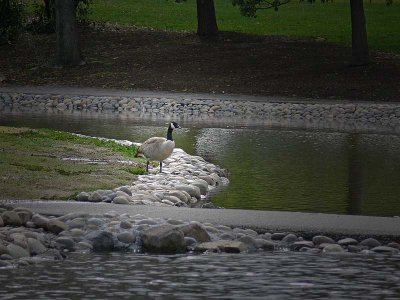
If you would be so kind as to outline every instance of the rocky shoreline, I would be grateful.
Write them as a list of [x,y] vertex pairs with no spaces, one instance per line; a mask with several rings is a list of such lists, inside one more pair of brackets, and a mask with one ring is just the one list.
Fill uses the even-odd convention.
[[44,261],[63,260],[71,252],[128,251],[136,253],[153,253],[164,254],[187,253],[187,254],[217,252],[236,253],[250,253],[258,251],[296,251],[314,253],[350,255],[373,255],[377,254],[394,255],[399,255],[400,249],[400,244],[394,241],[380,241],[374,238],[365,238],[358,240],[354,238],[344,236],[338,239],[323,235],[317,235],[310,237],[298,233],[282,232],[257,232],[251,229],[232,227],[217,224],[183,221],[176,219],[150,218],[139,214],[135,215],[121,214],[111,211],[99,215],[75,212],[58,217],[40,215],[24,207],[11,208],[0,208],[0,268],[8,268],[18,266],[26,266]]
[[[165,206],[190,207],[217,208],[211,202],[207,201],[209,194],[217,189],[227,185],[229,182],[227,170],[222,169],[213,164],[209,163],[199,156],[193,156],[188,154],[181,149],[174,149],[173,154],[163,162],[163,173],[158,173],[158,166],[150,168],[150,174],[146,175],[137,175],[132,184],[119,187],[112,190],[99,190],[91,192],[82,192],[77,195],[76,201],[98,203],[98,202],[118,204]],[[134,143],[127,141],[119,141],[115,141],[129,146]]]
[[237,120],[251,120],[252,122],[266,124],[270,126],[278,126],[348,130],[382,130],[396,132],[400,131],[400,103],[388,103],[344,102],[328,101],[315,103],[311,100],[293,101],[283,99],[279,100],[262,101],[237,99],[233,96],[229,99],[224,96],[203,97],[172,95],[164,97],[126,96],[103,96],[40,94],[0,92],[0,111],[21,111],[30,110],[52,112],[68,111],[105,112],[117,112],[140,116],[149,115],[153,118],[169,118],[174,115],[182,119],[199,118],[209,118],[214,119],[225,118],[233,118]]

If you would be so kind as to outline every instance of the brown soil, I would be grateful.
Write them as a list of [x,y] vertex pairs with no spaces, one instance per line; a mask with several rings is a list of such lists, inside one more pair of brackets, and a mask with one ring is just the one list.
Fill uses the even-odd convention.
[[82,50],[86,64],[82,66],[57,69],[51,67],[51,63],[54,59],[54,35],[23,35],[15,45],[0,46],[0,72],[6,76],[7,82],[2,84],[35,85],[56,85],[129,89],[140,89],[187,92],[226,93],[271,96],[301,97],[333,99],[400,101],[400,56],[380,53],[371,53],[372,64],[364,67],[349,67],[348,62],[351,52],[351,48],[309,38],[294,38],[271,36],[260,36],[222,32],[217,39],[204,40],[192,33],[182,33],[129,28],[85,29],[81,31]]

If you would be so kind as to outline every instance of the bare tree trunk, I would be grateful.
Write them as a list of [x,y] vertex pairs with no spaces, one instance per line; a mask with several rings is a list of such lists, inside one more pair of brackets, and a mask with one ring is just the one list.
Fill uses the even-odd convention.
[[62,67],[60,66],[75,65],[80,65],[84,63],[82,58],[76,21],[75,8],[75,1],[69,0],[55,0],[56,20],[56,33],[57,37],[56,46],[56,65]]
[[351,15],[352,31],[352,60],[351,65],[358,66],[365,65],[369,63],[369,53],[366,28],[366,23],[363,4],[363,0],[350,0]]
[[217,24],[214,4],[214,0],[197,0],[197,17],[198,23],[197,34],[200,36],[214,36],[218,34],[218,28]]

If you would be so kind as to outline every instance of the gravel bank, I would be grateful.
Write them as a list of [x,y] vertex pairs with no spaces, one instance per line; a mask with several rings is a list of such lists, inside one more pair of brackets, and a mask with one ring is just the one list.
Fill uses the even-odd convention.
[[333,101],[315,102],[311,100],[295,101],[271,98],[267,101],[251,97],[247,99],[243,96],[231,96],[176,94],[169,93],[165,95],[142,96],[138,95],[114,96],[57,94],[49,93],[38,94],[23,92],[12,92],[2,91],[0,95],[0,112],[5,110],[22,111],[30,109],[53,112],[68,111],[83,111],[96,112],[101,111],[125,113],[138,116],[148,115],[158,118],[177,118],[182,119],[203,118],[234,118],[238,120],[248,119],[254,122],[274,126],[335,129],[340,130],[382,130],[396,132],[400,131],[400,104],[394,103],[359,102],[337,102]]
[[137,253],[203,253],[207,252],[250,253],[256,251],[266,251],[285,250],[328,254],[381,255],[399,255],[400,244],[396,240],[380,241],[371,237],[357,240],[351,237],[344,236],[338,239],[324,235],[315,235],[310,237],[290,232],[272,232],[268,231],[260,232],[247,228],[233,227],[215,223],[191,221],[169,218],[153,218],[140,214],[131,215],[127,213],[120,214],[115,211],[109,211],[102,214],[91,214],[83,212],[75,212],[56,217],[38,214],[27,208],[21,207],[10,209],[0,208],[0,268],[34,264],[46,260],[61,260],[68,256],[68,253],[78,251],[85,252],[108,251],[131,251]]

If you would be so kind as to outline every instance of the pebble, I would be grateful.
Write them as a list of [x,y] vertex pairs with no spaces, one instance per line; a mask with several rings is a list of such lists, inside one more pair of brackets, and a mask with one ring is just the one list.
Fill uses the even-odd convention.
[[329,237],[325,236],[323,236],[317,235],[319,236],[314,236],[312,240],[315,245],[326,244],[335,244],[335,241]]
[[376,247],[381,246],[381,243],[375,239],[373,238],[367,238],[360,242],[361,247],[362,246],[365,246],[369,248],[373,248]]

